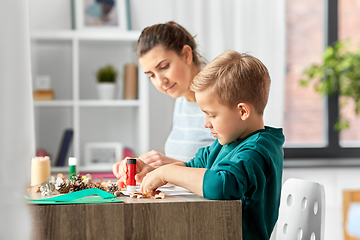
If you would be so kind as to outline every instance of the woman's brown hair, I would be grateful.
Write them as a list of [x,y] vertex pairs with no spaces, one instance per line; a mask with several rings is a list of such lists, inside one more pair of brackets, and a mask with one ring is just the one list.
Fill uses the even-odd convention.
[[173,21],[170,21],[163,24],[157,24],[144,28],[138,40],[137,47],[137,54],[138,58],[142,57],[145,54],[155,47],[155,46],[162,45],[166,50],[173,51],[180,56],[183,48],[186,45],[190,46],[192,50],[193,56],[193,61],[196,66],[200,69],[204,64],[202,57],[197,51],[197,45],[193,36],[184,28],[180,25]]

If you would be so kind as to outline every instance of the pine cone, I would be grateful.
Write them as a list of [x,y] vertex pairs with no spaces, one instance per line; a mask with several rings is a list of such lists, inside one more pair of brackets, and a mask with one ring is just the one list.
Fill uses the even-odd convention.
[[115,183],[110,184],[107,188],[107,191],[112,194],[115,194],[113,193],[119,190],[119,189],[117,184]]
[[84,183],[82,182],[75,181],[72,185],[70,189],[70,191],[74,192],[75,191],[79,191],[85,189],[85,187],[86,187]]
[[80,174],[76,174],[78,175],[72,177],[75,183],[76,182],[82,182],[82,176],[81,178]]
[[70,185],[68,185],[64,182],[62,183],[60,183],[58,191],[61,193],[68,193],[70,189]]
[[93,188],[100,189],[100,190],[104,190],[105,192],[105,189],[102,185],[101,187],[101,183],[97,182],[99,183],[94,183],[90,186]]

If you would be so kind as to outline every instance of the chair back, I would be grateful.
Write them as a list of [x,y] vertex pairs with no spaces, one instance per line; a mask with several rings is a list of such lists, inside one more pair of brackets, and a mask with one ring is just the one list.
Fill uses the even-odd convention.
[[318,183],[294,178],[287,179],[282,187],[279,214],[276,229],[276,239],[279,240],[322,240],[324,237],[324,225],[325,203],[325,194],[323,185]]

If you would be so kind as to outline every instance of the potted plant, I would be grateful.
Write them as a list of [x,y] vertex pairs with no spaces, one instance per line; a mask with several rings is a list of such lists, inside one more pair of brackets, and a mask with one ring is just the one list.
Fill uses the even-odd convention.
[[98,90],[99,98],[102,100],[109,100],[114,99],[116,83],[117,78],[118,74],[117,70],[111,65],[107,65],[107,66],[100,68],[96,73],[96,77],[98,84]]
[[[341,102],[339,106],[343,107],[347,105],[349,99],[353,100],[355,104],[355,114],[358,115],[360,106],[360,48],[354,51],[350,47],[350,42],[348,39],[339,41],[333,46],[328,46],[323,54],[321,63],[312,65],[303,72],[305,79],[301,80],[300,85],[303,86],[307,86],[311,81],[315,81],[315,90],[323,96],[329,96],[333,94],[338,94]],[[339,131],[349,128],[349,121],[340,114],[339,119],[334,128]]]

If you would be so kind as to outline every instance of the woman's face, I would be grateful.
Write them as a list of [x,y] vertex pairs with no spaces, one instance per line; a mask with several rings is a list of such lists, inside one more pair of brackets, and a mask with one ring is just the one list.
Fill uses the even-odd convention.
[[158,45],[139,58],[139,62],[144,71],[149,77],[154,85],[159,91],[169,95],[174,98],[177,98],[183,96],[189,101],[195,101],[194,94],[189,88],[191,82],[194,76],[191,66],[192,66],[192,52],[190,46],[184,46],[181,57],[173,51],[166,50],[162,45]]

